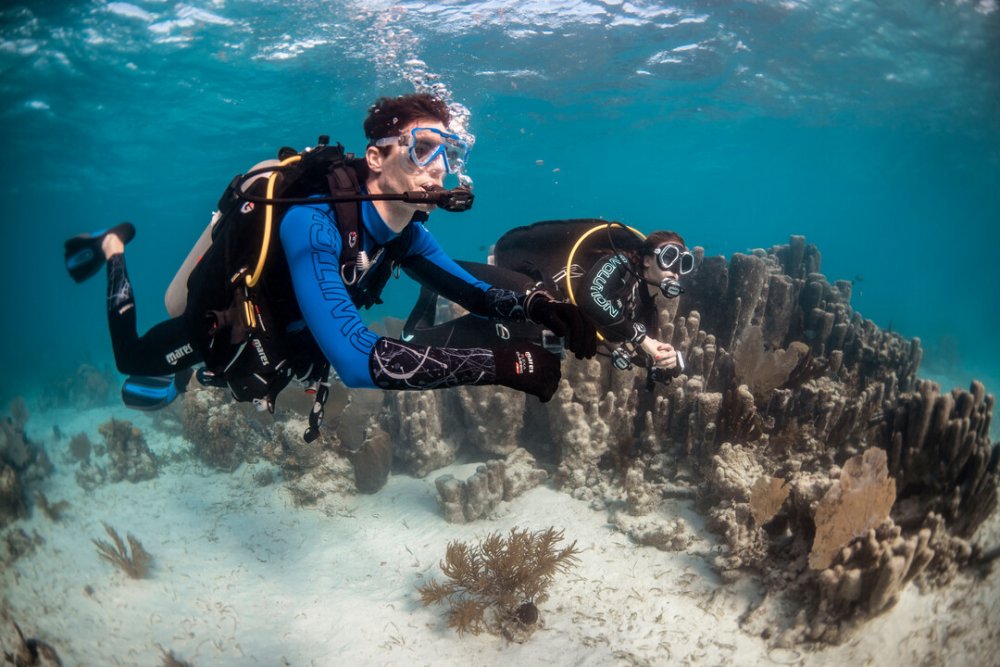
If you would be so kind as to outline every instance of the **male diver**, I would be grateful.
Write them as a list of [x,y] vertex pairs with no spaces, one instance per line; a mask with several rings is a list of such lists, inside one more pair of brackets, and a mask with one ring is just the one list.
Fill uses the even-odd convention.
[[[363,157],[350,164],[358,184],[344,201],[321,197],[337,189],[316,193],[318,203],[273,199],[238,201],[242,212],[281,201],[295,201],[280,218],[275,237],[281,251],[271,253],[259,282],[251,289],[236,279],[230,308],[206,307],[199,293],[218,286],[204,282],[210,258],[207,252],[188,280],[186,311],[137,335],[135,302],[125,265],[124,247],[136,232],[128,223],[97,233],[78,236],[66,241],[66,266],[78,283],[95,274],[106,261],[108,285],[107,312],[116,365],[122,373],[143,376],[169,376],[204,361],[207,370],[198,377],[210,384],[222,375],[236,398],[273,410],[273,397],[288,381],[260,390],[252,385],[267,371],[323,384],[327,360],[347,387],[423,390],[464,385],[505,385],[549,401],[560,379],[559,357],[531,344],[460,348],[420,345],[375,334],[363,324],[357,307],[380,303],[379,295],[394,265],[476,315],[497,320],[534,322],[566,338],[566,345],[581,359],[596,354],[595,330],[575,306],[555,300],[542,290],[516,291],[499,288],[473,277],[447,256],[421,221],[436,207],[446,174],[461,174],[470,149],[460,137],[448,130],[450,111],[442,101],[424,93],[392,98],[381,97],[372,105],[363,127],[369,142]],[[218,358],[218,348],[238,350],[231,360]],[[345,218],[355,216],[356,226],[345,231]]]

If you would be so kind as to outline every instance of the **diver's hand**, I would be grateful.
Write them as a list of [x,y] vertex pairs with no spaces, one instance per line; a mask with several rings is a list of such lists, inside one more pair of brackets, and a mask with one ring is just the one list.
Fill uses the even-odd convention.
[[678,354],[672,345],[660,342],[647,336],[641,343],[641,347],[652,363],[652,367],[660,367],[670,369],[675,369],[678,365]]
[[537,396],[544,403],[550,400],[558,387],[561,374],[559,357],[537,346],[525,344],[493,349],[496,371],[496,383],[505,386]]
[[527,306],[527,314],[529,319],[550,329],[556,336],[565,338],[566,346],[579,359],[595,357],[597,349],[597,340],[595,326],[584,317],[579,308],[572,304],[555,300],[542,292],[531,294]]

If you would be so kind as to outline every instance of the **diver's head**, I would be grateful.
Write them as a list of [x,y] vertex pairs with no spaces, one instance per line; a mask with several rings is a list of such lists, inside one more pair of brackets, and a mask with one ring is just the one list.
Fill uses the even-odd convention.
[[[364,131],[370,145],[374,145],[376,141],[389,137],[399,136],[405,126],[410,125],[415,121],[422,120],[439,123],[442,127],[447,127],[451,119],[451,114],[445,102],[427,93],[416,93],[392,98],[382,97],[375,101],[369,109],[368,115],[364,122]],[[383,154],[389,154],[389,147],[383,148]]]
[[642,264],[642,274],[647,283],[658,286],[665,297],[672,298],[683,292],[679,282],[680,277],[691,273],[695,267],[695,258],[687,249],[683,238],[674,231],[655,231],[647,236],[641,245],[640,252]]
[[[442,188],[446,174],[462,174],[468,156],[469,146],[462,138],[446,129],[451,117],[448,107],[443,101],[428,94],[413,94],[395,98],[380,98],[371,108],[364,124],[365,133],[369,140],[366,156],[369,168],[378,181],[374,186],[381,192],[396,194],[412,190]],[[429,204],[415,204],[417,210],[430,210],[434,206]]]

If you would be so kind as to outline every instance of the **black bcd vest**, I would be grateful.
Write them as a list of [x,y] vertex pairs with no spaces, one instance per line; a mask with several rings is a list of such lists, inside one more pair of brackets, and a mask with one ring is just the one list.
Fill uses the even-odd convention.
[[[217,203],[220,215],[212,231],[212,243],[188,277],[188,299],[185,313],[193,345],[206,363],[200,379],[216,386],[228,386],[237,401],[250,401],[273,412],[275,397],[294,377],[320,387],[323,393],[330,366],[307,328],[293,325],[302,320],[279,235],[281,220],[294,203],[273,202],[267,257],[257,282],[250,288],[245,277],[255,270],[264,244],[266,203],[247,199],[265,197],[268,183],[267,173],[246,185],[247,174],[236,175]],[[364,162],[346,153],[341,145],[322,145],[300,153],[285,147],[277,153],[281,160],[300,154],[300,161],[278,168],[272,199],[301,199],[315,195],[357,197],[368,172]],[[407,247],[414,231],[411,224],[385,248],[386,257],[366,274],[363,280],[347,286],[355,306],[368,308],[381,302],[381,292]],[[360,201],[331,202],[341,238],[340,275],[353,276],[364,235]]]

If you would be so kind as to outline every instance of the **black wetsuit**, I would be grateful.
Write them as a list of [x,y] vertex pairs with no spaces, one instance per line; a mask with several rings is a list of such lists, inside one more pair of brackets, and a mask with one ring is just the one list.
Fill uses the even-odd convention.
[[[656,312],[654,299],[632,271],[627,268],[625,254],[608,254],[598,258],[588,271],[578,264],[572,267],[573,296],[582,313],[591,321],[609,343],[629,341],[638,346],[646,336],[647,329],[655,325]],[[415,342],[430,345],[451,345],[484,344],[484,340],[499,344],[518,339],[537,341],[541,336],[542,327],[536,324],[499,323],[472,315],[466,315],[436,324],[437,292],[429,288],[424,288],[404,328],[404,333]],[[559,263],[557,269],[526,265],[513,256],[512,266],[505,263],[498,266],[468,262],[458,262],[462,267],[477,278],[515,290],[524,290],[540,286],[558,299],[568,300],[570,296],[565,279],[566,265]],[[546,271],[556,271],[551,276]]]
[[134,294],[127,272],[123,253],[110,257],[107,263],[107,309],[110,333],[116,364],[120,372],[127,374],[153,376],[168,375],[193,365],[201,360],[192,345],[188,320],[183,315],[157,324],[141,337],[137,334],[137,320]]
[[[609,254],[596,261],[581,279],[573,280],[574,299],[584,315],[590,319],[602,335],[611,342],[630,342],[638,346],[646,337],[647,327],[654,325],[652,319],[655,315],[654,301],[645,285],[636,275],[641,269],[630,266],[628,257],[624,254]],[[561,283],[565,288],[565,279]]]

